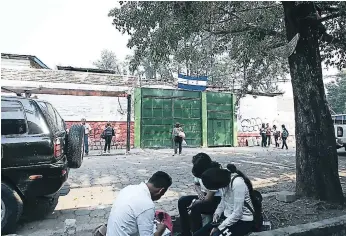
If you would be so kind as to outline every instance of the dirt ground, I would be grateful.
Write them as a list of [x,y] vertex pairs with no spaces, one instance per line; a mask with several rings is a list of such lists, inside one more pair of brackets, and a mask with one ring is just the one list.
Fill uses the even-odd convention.
[[264,199],[263,204],[264,217],[268,219],[271,223],[273,229],[302,224],[319,221],[324,219],[331,218],[339,216],[346,214],[346,208],[341,206],[329,204],[318,200],[304,198],[298,199],[294,202],[290,203],[286,203],[278,201],[275,196],[271,196]]

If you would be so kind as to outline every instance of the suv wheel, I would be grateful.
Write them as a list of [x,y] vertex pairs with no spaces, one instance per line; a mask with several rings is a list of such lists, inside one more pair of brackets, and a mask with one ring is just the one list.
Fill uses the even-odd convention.
[[67,152],[67,157],[68,163],[70,168],[79,168],[82,164],[83,157],[84,153],[84,126],[80,125],[73,125],[69,130],[68,136],[68,140],[67,145],[68,143]]
[[32,220],[38,220],[42,219],[46,216],[54,211],[58,203],[58,200],[60,195],[58,194],[57,194],[52,197],[38,197],[27,202],[25,202],[24,211],[24,215],[23,213],[24,218],[31,221]]
[[4,183],[1,183],[1,234],[7,233],[11,233],[15,228],[17,222],[21,216],[22,214],[23,207],[23,203],[21,198],[18,193],[14,190],[8,185]]

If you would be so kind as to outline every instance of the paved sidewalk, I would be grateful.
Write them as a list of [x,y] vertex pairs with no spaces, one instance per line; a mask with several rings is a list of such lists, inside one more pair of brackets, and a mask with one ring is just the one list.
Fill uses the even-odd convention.
[[[56,211],[46,219],[41,221],[23,223],[17,233],[21,235],[40,236],[53,235],[53,231],[62,233],[65,219],[76,219],[79,235],[85,235],[99,224],[106,222],[112,203],[120,190],[130,184],[137,184],[148,179],[156,170],[163,170],[170,174],[173,180],[172,186],[167,193],[156,205],[156,209],[163,209],[173,216],[178,214],[177,209],[177,202],[180,196],[194,194],[193,183],[193,177],[191,173],[191,159],[193,154],[205,150],[201,149],[185,149],[184,155],[172,157],[172,150],[159,149],[161,150],[139,150],[128,155],[96,156],[89,156],[85,158],[81,169],[71,169],[69,180],[71,190],[68,195],[60,198]],[[230,148],[210,149],[206,151],[213,159],[223,164],[233,163],[251,178],[255,187],[263,193],[267,193],[285,190],[293,190],[295,186],[295,149],[285,150],[269,148],[252,147],[254,148]],[[346,155],[342,154],[339,160],[341,176],[346,176]]]

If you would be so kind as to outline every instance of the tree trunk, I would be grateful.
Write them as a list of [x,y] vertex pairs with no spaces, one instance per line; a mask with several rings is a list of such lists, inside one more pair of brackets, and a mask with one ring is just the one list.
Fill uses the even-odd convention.
[[327,103],[324,88],[322,74],[321,60],[318,39],[319,35],[311,21],[307,21],[304,17],[314,15],[316,11],[313,2],[300,3],[294,2],[283,2],[285,17],[286,31],[288,40],[292,39],[296,33],[300,33],[300,37],[296,50],[289,58],[290,75],[291,75],[294,100],[295,118],[296,127],[295,131],[296,135],[296,191],[298,196],[305,196],[343,204],[344,199],[338,172],[338,158],[335,143],[335,135],[330,112]]

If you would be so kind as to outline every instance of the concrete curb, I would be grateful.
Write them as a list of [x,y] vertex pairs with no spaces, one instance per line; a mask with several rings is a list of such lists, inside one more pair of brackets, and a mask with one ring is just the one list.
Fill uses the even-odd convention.
[[[253,233],[248,236],[312,236],[310,235],[319,236],[346,236],[346,215],[337,217],[326,219],[321,221],[282,228],[277,229],[258,233]],[[44,231],[37,231],[29,236],[43,236],[41,235],[50,236],[57,236],[61,235],[72,236],[91,235],[92,231],[100,224],[77,224],[80,222],[75,222],[74,227],[77,227],[72,232],[69,230],[62,229],[58,231],[45,230]],[[178,223],[179,218],[174,218],[174,223]],[[21,235],[11,234],[6,236],[23,236]],[[65,228],[67,225],[65,221]]]
[[250,236],[312,236],[310,235],[319,236],[346,236],[346,215],[337,217],[327,219],[320,221],[316,222],[281,228],[274,230],[257,233],[250,234]]

